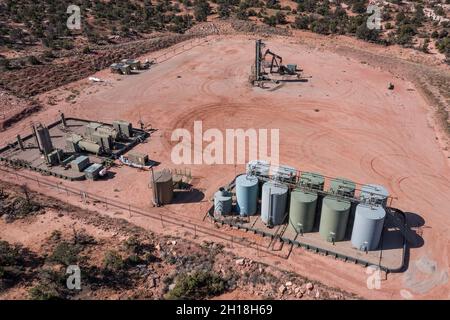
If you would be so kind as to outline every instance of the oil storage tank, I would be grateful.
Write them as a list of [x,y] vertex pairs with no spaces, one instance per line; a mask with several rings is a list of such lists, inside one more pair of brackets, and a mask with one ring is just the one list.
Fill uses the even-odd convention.
[[313,228],[316,213],[316,209],[318,197],[317,193],[310,191],[305,191],[298,189],[296,189],[291,192],[289,214],[289,224],[294,228],[296,232],[302,234],[306,232],[311,232]]
[[227,190],[223,189],[225,188],[221,188],[216,192],[214,196],[214,213],[216,213],[222,215],[226,215],[231,213],[232,207],[232,193]]
[[39,123],[36,127],[35,131],[36,129],[37,140],[39,144],[39,147],[44,154],[46,155],[50,153],[54,149],[53,146],[51,137],[48,128]]
[[375,184],[368,184],[361,187],[360,198],[361,203],[363,203],[382,206],[386,206],[387,204],[387,200],[389,196],[389,193],[387,189],[383,186]]
[[172,202],[173,196],[173,192],[174,188],[172,174],[169,170],[161,170],[163,171],[154,172],[153,177],[153,183],[154,203],[158,206],[168,204]]
[[286,212],[287,199],[288,195],[288,187],[271,181],[264,183],[262,190],[261,217],[262,221],[269,226],[273,226],[283,224]]
[[320,223],[319,232],[321,237],[325,240],[331,242],[342,241],[345,236],[347,224],[351,207],[351,203],[347,200],[339,198],[332,196],[326,196],[323,200],[322,206]]
[[374,250],[378,247],[383,229],[386,212],[383,206],[373,206],[364,204],[360,204],[356,207],[355,218],[351,238],[351,243],[354,248],[364,251]]
[[257,208],[258,184],[258,178],[255,176],[245,174],[237,177],[236,180],[236,190],[237,212],[242,216],[246,216],[255,215]]
[[356,186],[356,184],[352,181],[345,178],[336,178],[331,180],[329,191],[334,194],[349,197],[354,197]]
[[313,172],[302,172],[300,178],[300,185],[301,185],[307,188],[317,190],[323,191],[324,189],[324,184],[325,180],[323,176],[321,174]]
[[94,154],[98,154],[102,153],[102,147],[99,145],[93,142],[86,140],[81,140],[78,142],[78,146],[79,150],[89,152]]

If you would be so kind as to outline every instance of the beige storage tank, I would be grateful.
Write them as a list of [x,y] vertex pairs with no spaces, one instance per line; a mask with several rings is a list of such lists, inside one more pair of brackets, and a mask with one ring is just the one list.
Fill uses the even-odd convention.
[[152,183],[154,196],[154,204],[158,206],[172,203],[173,195],[173,191],[174,189],[172,173],[168,170],[161,170],[163,171],[153,172],[153,179]]

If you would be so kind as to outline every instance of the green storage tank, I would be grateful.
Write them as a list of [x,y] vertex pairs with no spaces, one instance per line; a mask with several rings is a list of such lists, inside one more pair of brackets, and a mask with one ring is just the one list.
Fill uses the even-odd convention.
[[325,180],[323,176],[321,174],[312,172],[302,172],[300,178],[300,185],[301,185],[307,188],[323,191],[324,189],[324,184]]
[[296,231],[296,232],[301,234],[307,232],[311,232],[314,226],[314,222],[315,218],[318,196],[315,192],[305,191],[298,189],[296,189],[291,192],[290,208],[289,215],[289,223]]
[[342,241],[345,237],[347,224],[351,207],[351,203],[349,201],[331,196],[326,196],[323,200],[322,207],[319,231],[321,237],[327,241],[331,242]]
[[356,184],[352,181],[345,178],[336,178],[331,180],[329,191],[334,194],[349,197],[354,197],[356,186]]

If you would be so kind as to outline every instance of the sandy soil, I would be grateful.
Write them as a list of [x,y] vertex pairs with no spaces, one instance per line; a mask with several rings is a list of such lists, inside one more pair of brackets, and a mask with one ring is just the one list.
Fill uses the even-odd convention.
[[[257,256],[255,250],[241,247],[232,249],[244,256],[249,256],[313,278],[369,298],[413,298],[418,299],[449,298],[448,270],[449,266],[449,215],[450,169],[446,158],[441,151],[428,116],[430,107],[411,82],[352,58],[289,41],[285,38],[273,38],[267,41],[268,47],[283,56],[285,62],[298,63],[311,78],[307,83],[288,83],[274,91],[270,91],[250,87],[247,82],[254,49],[254,39],[246,36],[210,38],[207,43],[175,56],[140,75],[119,78],[104,71],[95,76],[109,78],[107,85],[87,85],[73,103],[62,101],[56,106],[34,115],[31,120],[50,121],[56,119],[58,110],[64,111],[66,115],[109,121],[119,118],[130,120],[136,125],[139,118],[158,129],[148,143],[138,146],[139,151],[147,152],[151,159],[161,162],[161,168],[175,168],[169,156],[173,145],[170,141],[171,132],[178,127],[192,130],[194,120],[203,120],[203,130],[210,128],[280,128],[280,161],[301,170],[316,171],[328,176],[343,176],[360,183],[378,183],[386,186],[395,199],[393,206],[421,217],[425,221],[418,227],[425,244],[411,250],[410,268],[404,273],[390,275],[379,290],[368,290],[366,284],[367,275],[364,268],[295,249],[288,260],[269,255]],[[211,204],[209,200],[218,187],[230,181],[236,173],[244,171],[244,166],[220,165],[188,165],[195,177],[194,187],[205,194],[201,203],[179,203],[160,208],[150,207],[149,175],[129,168],[112,169],[117,173],[114,179],[108,181],[73,183],[67,184],[107,197],[113,197],[156,213],[171,214],[206,226],[210,223],[202,221],[205,211]],[[143,217],[128,217],[125,213],[123,217],[152,230],[170,232],[175,229],[163,228],[153,220]],[[0,135],[3,140],[11,139],[16,133],[29,127],[29,123],[20,123]],[[42,96],[57,95],[69,92],[67,86]],[[388,81],[395,83],[395,91],[387,90]],[[72,86],[86,85],[86,81],[81,81]],[[424,260],[430,268],[423,268]],[[80,202],[79,198],[68,201]],[[177,228],[181,235],[184,229]]]

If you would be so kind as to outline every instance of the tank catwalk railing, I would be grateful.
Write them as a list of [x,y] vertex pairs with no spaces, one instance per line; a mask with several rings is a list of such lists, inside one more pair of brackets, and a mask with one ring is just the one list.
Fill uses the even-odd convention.
[[[280,180],[279,176],[271,174],[267,175],[260,174],[261,168],[265,171],[271,171],[279,167],[275,166],[259,164],[258,167],[254,167],[247,170],[247,174],[255,176],[260,180],[264,182],[271,182],[282,185],[288,186],[290,190],[294,189],[298,189],[309,192],[314,192],[322,196],[331,196],[352,202],[357,204],[361,203],[361,199],[359,197],[346,195],[345,187],[339,187],[339,189],[333,192],[317,189],[315,185],[307,182],[307,178],[302,177],[302,174],[307,173],[312,173],[309,171],[304,171],[296,170],[294,175],[291,178],[295,179],[295,181],[288,181],[289,179]],[[391,196],[387,196],[374,190],[370,195],[387,198],[386,202],[388,206],[392,206],[392,203],[395,198]],[[341,178],[327,176],[317,173],[317,176],[321,176],[325,179],[324,186],[328,184],[329,187],[331,181],[335,179],[343,179]],[[354,194],[363,192],[363,186],[367,187],[367,185],[360,183],[355,183],[356,186],[354,190]],[[373,203],[365,202],[369,205]]]

